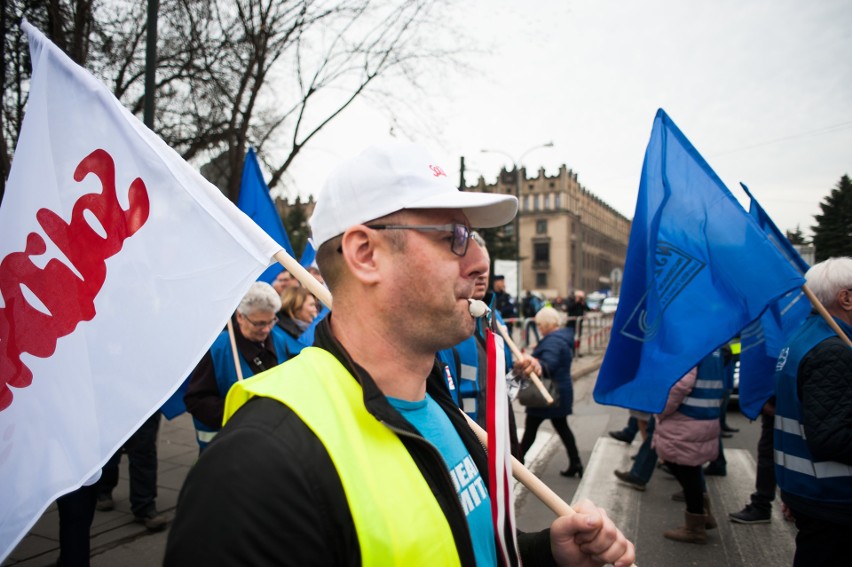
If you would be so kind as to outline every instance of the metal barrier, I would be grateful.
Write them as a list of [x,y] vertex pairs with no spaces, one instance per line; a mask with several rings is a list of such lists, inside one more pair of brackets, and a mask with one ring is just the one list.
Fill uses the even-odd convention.
[[592,314],[581,317],[568,317],[568,321],[577,320],[575,336],[575,355],[580,356],[594,352],[601,349],[605,349],[608,344],[612,327],[613,315],[594,312]]
[[[564,325],[572,321],[577,321],[577,328],[579,332],[575,333],[575,355],[584,355],[606,348],[609,342],[614,314],[603,314],[595,311],[590,314],[582,317],[565,317]],[[513,338],[522,350],[526,350],[531,346],[535,346],[540,339],[540,335],[535,324],[534,318],[509,318],[504,321],[513,324]]]

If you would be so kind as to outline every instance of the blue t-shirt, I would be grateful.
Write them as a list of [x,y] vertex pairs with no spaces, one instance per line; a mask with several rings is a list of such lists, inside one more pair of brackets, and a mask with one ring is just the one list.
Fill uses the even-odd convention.
[[436,447],[442,456],[450,474],[467,519],[478,566],[496,566],[495,534],[491,520],[491,505],[486,486],[473,460],[447,416],[436,402],[427,394],[424,400],[416,402],[407,401],[388,397],[389,403],[418,430],[422,436]]

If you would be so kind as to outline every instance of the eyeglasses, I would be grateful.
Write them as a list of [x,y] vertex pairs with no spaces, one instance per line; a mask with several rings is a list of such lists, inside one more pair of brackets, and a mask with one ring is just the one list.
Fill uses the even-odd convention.
[[273,319],[269,321],[264,321],[258,322],[251,320],[247,315],[241,314],[242,318],[249,322],[253,326],[258,329],[262,329],[274,326],[279,320],[277,316],[273,317]]
[[435,225],[405,225],[389,224],[367,225],[370,228],[377,230],[413,230],[427,232],[450,232],[452,235],[450,246],[451,251],[458,256],[464,256],[468,248],[471,232],[471,228],[465,225],[455,224]]

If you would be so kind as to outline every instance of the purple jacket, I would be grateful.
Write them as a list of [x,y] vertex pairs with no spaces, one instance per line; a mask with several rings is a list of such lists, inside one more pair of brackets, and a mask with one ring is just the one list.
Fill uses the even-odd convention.
[[718,457],[720,424],[718,419],[696,420],[678,411],[682,401],[692,392],[697,376],[697,368],[693,368],[672,387],[664,410],[657,418],[657,423],[653,434],[652,445],[661,459],[665,461],[688,466],[699,466]]

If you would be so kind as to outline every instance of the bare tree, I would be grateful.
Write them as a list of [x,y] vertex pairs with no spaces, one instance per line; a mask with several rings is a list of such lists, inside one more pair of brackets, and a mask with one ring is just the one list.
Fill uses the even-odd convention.
[[93,29],[92,0],[4,0],[0,14],[0,66],[2,101],[0,105],[0,130],[2,137],[0,152],[0,201],[5,189],[5,183],[10,170],[12,150],[15,146],[22,122],[28,91],[30,72],[30,62],[27,42],[20,29],[21,18],[25,16],[35,25],[41,28],[77,63],[85,65],[89,49],[89,37]]
[[[291,164],[313,137],[361,97],[393,97],[393,93],[379,89],[382,79],[401,79],[415,86],[425,62],[439,66],[455,59],[456,47],[433,39],[448,28],[439,18],[442,0],[178,0],[161,3],[158,22],[157,111],[155,131],[186,159],[199,164],[213,161],[221,170],[219,187],[234,201],[237,197],[245,153],[251,144],[272,173],[270,187],[279,184]],[[80,62],[108,84],[118,98],[135,114],[141,115],[143,106],[145,20],[146,0],[107,0],[92,7],[92,1],[47,0],[49,16],[54,6],[64,6],[63,31],[47,32],[65,50],[80,54]],[[23,0],[10,0],[24,13],[34,9]],[[4,143],[17,126],[4,124]],[[15,90],[4,83],[4,98]]]

